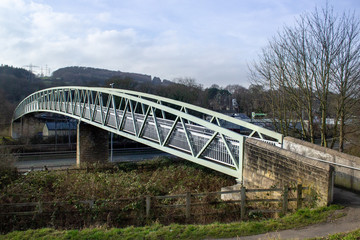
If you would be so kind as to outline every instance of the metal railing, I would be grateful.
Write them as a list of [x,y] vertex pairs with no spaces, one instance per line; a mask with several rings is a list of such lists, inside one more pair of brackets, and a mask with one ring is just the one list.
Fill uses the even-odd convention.
[[[242,181],[243,152],[245,137],[256,137],[262,140],[281,146],[283,141],[283,135],[238,119],[193,105],[149,94],[126,90],[107,88],[67,87],[59,87],[42,90],[34,93],[23,100],[14,111],[13,121],[31,112],[50,112],[60,114],[74,118],[81,122],[87,123],[149,146],[196,163],[235,177]],[[221,126],[221,122],[227,122],[235,124],[247,129],[248,136],[237,133]]]

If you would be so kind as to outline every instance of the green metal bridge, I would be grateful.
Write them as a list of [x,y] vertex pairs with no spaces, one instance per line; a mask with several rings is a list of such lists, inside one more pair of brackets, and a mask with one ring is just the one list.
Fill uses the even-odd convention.
[[[14,121],[29,113],[38,112],[49,112],[68,116],[76,119],[80,122],[84,122],[171,154],[210,168],[234,177],[242,181],[242,176],[245,138],[255,137],[274,145],[281,146],[283,142],[283,135],[238,119],[193,105],[154,95],[121,89],[106,88],[72,87],[60,87],[45,89],[34,93],[25,98],[17,107],[14,113],[13,120]],[[233,131],[223,127],[224,123],[234,124],[242,127],[242,134]]]

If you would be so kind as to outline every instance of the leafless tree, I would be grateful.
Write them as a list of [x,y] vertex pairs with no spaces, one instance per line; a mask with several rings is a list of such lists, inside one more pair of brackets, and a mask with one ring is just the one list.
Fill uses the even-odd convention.
[[[333,78],[332,86],[334,90],[338,95],[336,108],[337,110],[334,132],[339,131],[339,151],[344,151],[345,131],[345,123],[355,116],[354,111],[360,95],[360,28],[360,24],[356,18],[354,13],[350,15],[343,15],[341,19],[341,36],[342,36],[340,49],[341,49],[337,57],[334,61],[333,67],[330,73],[332,80]],[[336,138],[334,138],[330,147],[333,147]]]
[[[291,27],[287,26],[269,41],[268,45],[259,56],[259,60],[250,67],[252,79],[255,83],[260,83],[269,89],[270,103],[274,117],[279,123],[282,132],[286,134],[290,125],[289,120],[295,118],[302,124],[301,136],[314,142],[316,124],[320,125],[321,145],[327,146],[328,142],[327,119],[330,115],[330,94],[335,93],[337,97],[337,106],[331,106],[337,108],[337,113],[335,117],[335,125],[333,134],[338,135],[339,143],[339,150],[343,151],[344,137],[345,133],[344,129],[346,120],[351,116],[351,110],[358,98],[359,88],[360,54],[359,21],[355,14],[344,14],[340,17],[334,13],[332,8],[327,5],[325,8],[301,15],[296,21],[295,25]],[[314,121],[317,114],[319,121]]]

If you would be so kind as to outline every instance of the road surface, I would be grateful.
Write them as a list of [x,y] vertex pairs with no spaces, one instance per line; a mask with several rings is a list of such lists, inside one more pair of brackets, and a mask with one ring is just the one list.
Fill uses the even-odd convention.
[[[47,153],[45,154],[41,154],[22,156],[15,162],[15,166],[17,167],[19,171],[27,171],[31,169],[37,170],[44,169],[44,165],[49,169],[64,168],[72,166],[76,164],[76,155],[73,153],[60,153],[56,154],[52,153]],[[113,160],[115,162],[130,162],[146,160],[152,159],[161,156],[170,156],[172,155],[163,152],[150,150],[146,151],[142,149],[140,150],[135,149],[131,150],[119,151],[114,151]]]

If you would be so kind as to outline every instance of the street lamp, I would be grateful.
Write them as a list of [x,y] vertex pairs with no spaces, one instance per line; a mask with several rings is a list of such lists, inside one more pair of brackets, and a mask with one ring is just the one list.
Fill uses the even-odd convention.
[[[111,132],[111,149],[110,158],[110,162],[113,162],[113,132]],[[114,85],[114,84],[115,83],[111,83],[108,85],[110,85],[112,89]],[[115,108],[114,105],[113,107]]]

